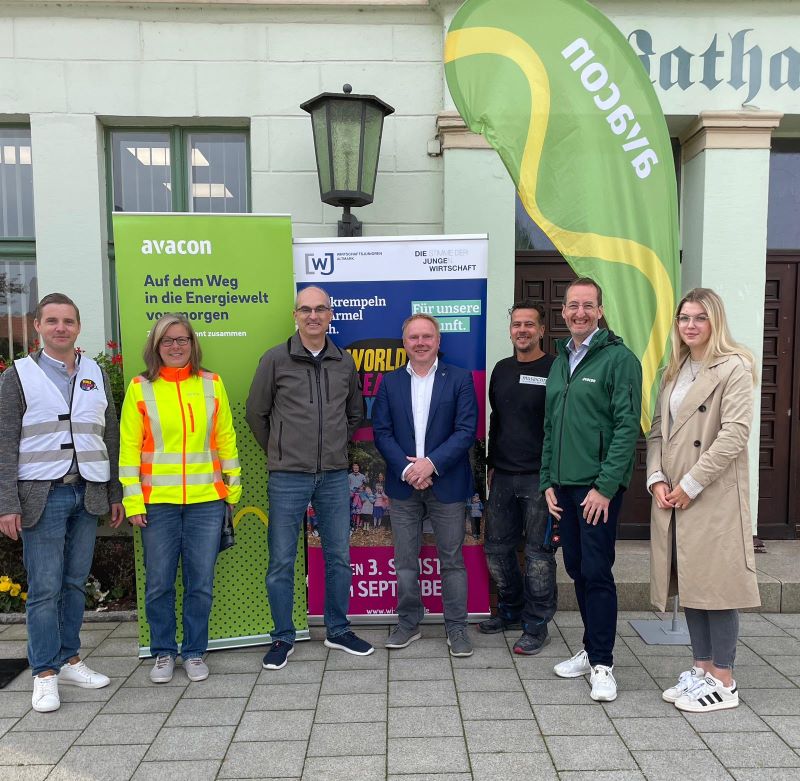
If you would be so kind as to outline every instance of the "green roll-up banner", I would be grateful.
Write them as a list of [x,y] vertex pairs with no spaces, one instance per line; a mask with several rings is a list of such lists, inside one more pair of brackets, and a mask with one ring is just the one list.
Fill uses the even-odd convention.
[[[268,643],[272,623],[264,582],[268,558],[266,527],[268,523],[265,460],[245,421],[245,402],[253,374],[263,351],[293,334],[292,308],[294,295],[291,224],[289,216],[241,214],[113,214],[113,220],[120,326],[126,383],[143,370],[142,350],[150,328],[163,313],[182,312],[188,316],[198,334],[203,353],[203,367],[221,375],[229,395],[242,469],[243,497],[234,512],[236,546],[220,554],[217,562],[209,640],[210,649]],[[295,573],[294,622],[300,638],[308,635],[304,556],[301,542]],[[135,530],[140,656],[149,655],[149,632],[144,609],[144,573],[139,529]],[[182,593],[179,575],[177,601],[179,636]]]

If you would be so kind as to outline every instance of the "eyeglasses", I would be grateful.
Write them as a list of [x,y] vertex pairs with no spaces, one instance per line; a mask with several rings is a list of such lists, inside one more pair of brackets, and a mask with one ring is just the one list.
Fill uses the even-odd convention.
[[704,325],[709,321],[709,317],[705,314],[700,314],[693,316],[682,314],[676,317],[676,319],[679,325],[685,326],[692,322],[693,322],[697,325]]
[[331,307],[322,305],[313,308],[306,306],[297,307],[294,311],[303,317],[309,317],[313,313],[320,317],[331,311]]
[[576,312],[582,307],[585,312],[590,314],[594,312],[598,307],[591,303],[585,304],[579,304],[574,302],[569,304],[565,305],[566,310],[572,313]]
[[181,347],[187,346],[191,341],[191,337],[179,337],[175,338],[165,337],[160,340],[160,345],[166,347],[170,347],[176,344]]

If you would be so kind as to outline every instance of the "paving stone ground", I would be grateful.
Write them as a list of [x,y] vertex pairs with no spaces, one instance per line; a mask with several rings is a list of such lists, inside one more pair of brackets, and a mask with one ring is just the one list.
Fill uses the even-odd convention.
[[[649,612],[620,614],[615,671],[621,693],[614,703],[597,704],[590,699],[588,679],[561,680],[552,673],[552,664],[578,651],[582,632],[578,613],[559,612],[551,631],[552,642],[538,657],[517,657],[510,651],[518,633],[485,636],[470,628],[476,654],[469,658],[450,658],[441,626],[424,626],[422,640],[391,654],[381,647],[388,627],[357,629],[378,648],[372,656],[360,658],[324,648],[320,629],[312,629],[312,641],[299,643],[285,670],[273,672],[261,669],[262,648],[211,652],[207,659],[212,676],[205,682],[190,684],[180,665],[171,684],[155,686],[148,679],[150,660],[138,661],[135,624],[84,624],[82,635],[87,663],[112,677],[112,685],[100,691],[61,686],[62,708],[54,714],[37,714],[30,709],[31,678],[28,670],[0,692],[0,777],[2,781],[56,779],[67,781],[265,779],[439,781],[560,779],[564,781],[682,781],[724,779],[740,781],[800,780],[800,614],[742,614],[736,677],[742,694],[740,708],[709,714],[682,714],[659,696],[691,659],[684,646],[647,646],[630,627],[628,619],[659,617]],[[25,626],[0,626],[0,658],[24,652]]]

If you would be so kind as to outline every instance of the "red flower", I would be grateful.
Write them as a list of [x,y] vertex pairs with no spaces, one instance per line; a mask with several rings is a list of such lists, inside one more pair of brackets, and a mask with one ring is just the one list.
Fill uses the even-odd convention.
[[121,354],[115,354],[111,359],[111,363],[115,365],[119,365],[121,366],[123,362],[123,358]]
[[107,341],[107,347],[112,350],[116,350],[118,347],[118,343],[112,340],[108,340],[110,341]]
[[0,372],[5,371],[7,367],[6,363],[1,359],[0,360]]

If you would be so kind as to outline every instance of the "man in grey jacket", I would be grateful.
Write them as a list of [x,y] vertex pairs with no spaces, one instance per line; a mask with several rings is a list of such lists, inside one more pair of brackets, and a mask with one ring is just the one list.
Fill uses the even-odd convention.
[[299,531],[309,502],[314,506],[325,560],[325,602],[326,646],[358,655],[369,655],[375,649],[352,632],[347,618],[351,581],[349,541],[349,503],[347,442],[363,420],[363,403],[359,379],[351,355],[337,347],[326,335],[332,319],[330,296],[319,287],[307,287],[298,294],[294,311],[298,331],[288,340],[265,352],[255,373],[246,405],[246,418],[255,438],[267,454],[269,517],[268,531],[269,559],[266,586],[275,627],[271,634],[273,642],[263,661],[264,669],[283,669],[294,647],[295,629],[292,619],[294,584],[294,571]]
[[119,427],[107,377],[93,360],[76,352],[75,345],[80,329],[79,310],[67,296],[57,293],[45,296],[37,306],[33,323],[44,349],[18,361],[0,376],[0,532],[14,540],[22,537],[24,562],[28,579],[27,621],[28,629],[28,658],[34,677],[32,708],[42,713],[60,708],[59,683],[99,689],[111,683],[108,677],[89,668],[79,657],[80,642],[79,633],[84,611],[84,588],[92,563],[98,516],[111,510],[111,525],[117,527],[124,518],[118,474]]

